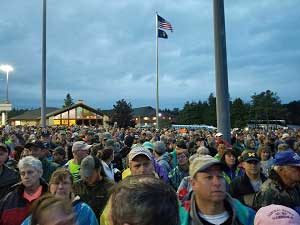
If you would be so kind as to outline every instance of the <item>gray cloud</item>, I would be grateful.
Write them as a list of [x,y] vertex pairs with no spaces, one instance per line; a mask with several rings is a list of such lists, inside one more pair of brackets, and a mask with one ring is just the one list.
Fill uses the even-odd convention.
[[[116,101],[123,98],[131,102],[134,107],[149,105],[155,106],[155,10],[173,24],[174,32],[168,32],[170,39],[159,41],[160,106],[164,108],[182,107],[185,101],[206,100],[209,94],[215,90],[212,1],[185,0],[147,1],[128,0],[120,1],[78,0],[74,1],[64,0],[50,0],[48,4],[47,29],[47,105],[61,107],[66,94],[70,92],[73,99],[83,99],[90,105],[99,108],[111,108]],[[299,22],[300,12],[297,1],[289,0],[275,4],[271,1],[251,1],[225,1],[229,85],[231,98],[240,97],[247,101],[254,92],[259,92],[269,89],[276,92],[285,102],[299,98],[300,93],[298,86],[300,82],[299,69],[300,50],[299,45],[300,33]],[[40,103],[41,63],[42,1],[34,0],[30,1],[2,0],[0,11],[0,63],[8,63],[14,66],[15,70],[10,76],[9,87],[11,100],[16,107],[37,107]],[[5,80],[3,75],[0,79],[0,100],[5,94]]]

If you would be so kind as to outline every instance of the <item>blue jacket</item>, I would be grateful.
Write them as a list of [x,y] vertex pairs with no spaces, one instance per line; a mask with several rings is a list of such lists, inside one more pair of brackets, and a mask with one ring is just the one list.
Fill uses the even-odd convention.
[[[76,225],[98,225],[98,222],[96,217],[92,209],[85,203],[81,201],[79,197],[76,197],[72,204],[75,216]],[[31,223],[31,216],[30,216],[26,218],[21,225],[30,225]]]

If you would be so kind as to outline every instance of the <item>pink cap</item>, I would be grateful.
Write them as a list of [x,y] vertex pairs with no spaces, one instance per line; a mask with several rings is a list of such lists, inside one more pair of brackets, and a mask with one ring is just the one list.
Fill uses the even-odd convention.
[[294,210],[288,207],[281,205],[277,205],[271,204],[273,205],[266,206],[259,209],[256,214],[254,222],[254,225],[300,225],[300,215]]

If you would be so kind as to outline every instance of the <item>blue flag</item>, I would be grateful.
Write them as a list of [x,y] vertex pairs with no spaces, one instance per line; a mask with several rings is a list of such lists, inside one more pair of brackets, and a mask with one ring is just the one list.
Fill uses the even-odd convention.
[[160,29],[158,29],[158,38],[161,38],[168,39],[168,36],[166,32]]

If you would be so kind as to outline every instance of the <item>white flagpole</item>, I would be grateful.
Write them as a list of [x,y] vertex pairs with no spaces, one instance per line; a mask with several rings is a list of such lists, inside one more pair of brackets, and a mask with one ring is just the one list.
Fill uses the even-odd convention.
[[158,15],[156,11],[156,129],[159,129],[159,84],[158,67]]
[[46,20],[47,4],[47,0],[43,0],[43,20],[42,39],[42,79],[41,83],[42,88],[41,100],[41,126],[42,128],[46,128],[47,123],[46,122]]

